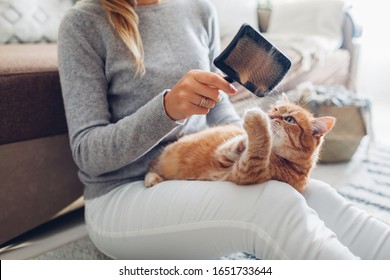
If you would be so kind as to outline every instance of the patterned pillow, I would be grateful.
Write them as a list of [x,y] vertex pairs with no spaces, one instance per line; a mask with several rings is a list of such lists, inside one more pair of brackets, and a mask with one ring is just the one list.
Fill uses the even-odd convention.
[[0,0],[0,44],[13,43],[27,43],[50,42],[55,42],[57,39],[59,23],[65,11],[73,5],[74,0]]

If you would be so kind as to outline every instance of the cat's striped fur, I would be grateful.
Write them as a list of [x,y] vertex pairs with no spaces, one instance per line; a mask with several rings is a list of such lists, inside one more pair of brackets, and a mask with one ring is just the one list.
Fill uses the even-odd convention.
[[250,109],[244,114],[244,127],[240,128],[232,125],[218,126],[193,134],[185,136],[166,147],[160,156],[152,162],[149,172],[145,178],[145,186],[150,187],[164,180],[226,180],[234,182],[240,185],[247,185],[260,183],[273,179],[285,182],[291,185],[299,191],[303,191],[307,183],[310,172],[317,162],[318,154],[324,136],[333,126],[336,120],[332,117],[314,118],[312,114],[300,106],[289,102],[286,96],[266,114],[260,108]]

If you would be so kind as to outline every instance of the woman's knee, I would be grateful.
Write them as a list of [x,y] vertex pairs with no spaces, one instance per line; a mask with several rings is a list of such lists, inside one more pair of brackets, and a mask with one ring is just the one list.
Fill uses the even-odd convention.
[[268,202],[272,205],[282,207],[283,205],[283,208],[288,207],[294,208],[294,207],[302,204],[305,205],[305,200],[301,193],[300,193],[290,185],[279,181],[272,180],[264,184],[264,190],[263,195]]
[[277,181],[269,181],[259,186],[259,200],[254,202],[257,204],[252,206],[257,208],[255,213],[257,217],[257,222],[265,223],[269,226],[284,224],[287,225],[296,219],[301,220],[305,218],[309,214],[313,214],[313,210],[309,208],[304,197],[296,190],[291,186],[285,183]]
[[307,187],[303,193],[304,197],[307,197],[312,195],[316,193],[329,193],[329,192],[333,193],[337,193],[337,191],[335,189],[325,182],[318,180],[314,179],[310,179],[308,183]]

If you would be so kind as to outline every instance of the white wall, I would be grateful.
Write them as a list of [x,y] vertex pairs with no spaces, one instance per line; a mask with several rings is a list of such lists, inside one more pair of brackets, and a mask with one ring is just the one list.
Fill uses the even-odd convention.
[[358,76],[358,86],[359,90],[377,100],[390,101],[390,2],[386,0],[349,0],[353,5],[355,14],[363,26],[363,35],[361,39],[362,43],[362,51]]

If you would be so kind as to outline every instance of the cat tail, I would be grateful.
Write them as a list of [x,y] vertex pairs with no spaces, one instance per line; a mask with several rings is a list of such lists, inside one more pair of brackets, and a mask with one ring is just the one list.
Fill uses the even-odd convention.
[[148,172],[145,176],[144,183],[145,187],[149,188],[165,180],[161,177],[161,176],[154,172]]
[[144,183],[145,187],[149,188],[165,180],[164,179],[164,178],[158,174],[158,169],[157,167],[159,163],[157,158],[151,162],[148,173],[145,176]]

